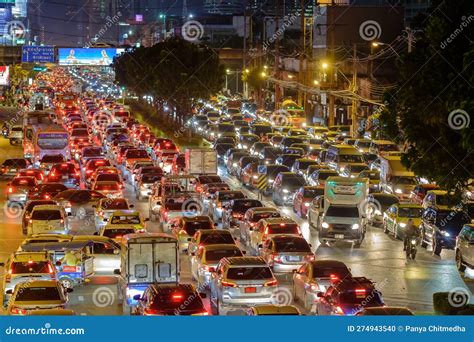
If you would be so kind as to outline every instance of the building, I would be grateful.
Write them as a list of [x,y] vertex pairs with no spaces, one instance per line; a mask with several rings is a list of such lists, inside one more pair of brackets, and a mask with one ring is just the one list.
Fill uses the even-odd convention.
[[204,0],[204,8],[205,12],[209,14],[224,15],[228,15],[243,14],[243,8],[244,2],[241,0],[229,0],[225,1],[219,0]]

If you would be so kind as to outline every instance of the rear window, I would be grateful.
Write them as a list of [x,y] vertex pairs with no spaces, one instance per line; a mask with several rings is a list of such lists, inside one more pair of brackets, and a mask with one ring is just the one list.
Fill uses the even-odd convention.
[[108,229],[104,230],[103,235],[103,236],[111,238],[119,238],[123,236],[124,235],[131,234],[135,233],[135,230],[131,228],[122,228],[120,229]]
[[210,250],[206,251],[205,256],[207,262],[217,262],[221,260],[221,259],[225,257],[229,257],[242,256],[242,252],[238,249],[237,248],[235,249],[228,249],[214,250]]
[[233,244],[235,243],[233,238],[231,234],[207,234],[202,237],[200,243],[204,245],[217,244]]
[[343,279],[350,275],[350,274],[349,270],[345,267],[314,267],[313,270],[313,278],[323,278],[336,277],[339,279]]
[[102,191],[100,190],[109,191],[115,191],[120,190],[120,187],[118,183],[109,183],[105,184],[101,183],[100,184],[96,184],[94,190]]
[[262,205],[260,201],[256,200],[241,200],[234,202],[232,209],[233,211],[238,212],[244,212],[248,210],[250,208],[257,207],[261,207]]
[[254,214],[251,219],[252,222],[257,222],[261,219],[263,219],[273,217],[281,217],[280,213],[277,211],[273,212],[259,213],[256,213]]
[[55,171],[59,173],[74,173],[76,170],[74,164],[68,163],[66,164],[61,164],[55,165],[53,168],[55,169],[52,171]]
[[14,274],[37,273],[49,273],[50,269],[50,267],[52,271],[52,267],[49,262],[45,261],[38,262],[36,261],[30,261],[26,262],[16,262],[12,263],[11,268],[11,273]]
[[35,179],[33,178],[16,178],[12,180],[11,184],[14,186],[34,186],[35,184]]
[[324,189],[322,188],[320,189],[305,189],[304,192],[304,198],[314,198],[318,196],[320,196],[324,194]]
[[311,253],[311,250],[307,242],[303,239],[296,239],[287,238],[283,239],[276,239],[272,240],[274,241],[276,251],[281,252],[304,252]]
[[228,200],[244,198],[244,197],[243,193],[219,193],[219,201],[224,201]]
[[27,163],[26,160],[20,159],[8,159],[4,161],[3,166],[6,166],[11,167],[11,166],[19,168],[25,168],[27,167]]
[[119,182],[120,180],[120,176],[116,173],[112,173],[110,174],[106,173],[102,173],[97,176],[96,181],[114,181]]
[[141,177],[142,183],[146,183],[148,184],[153,183],[160,180],[162,177],[162,175],[150,174],[146,174]]
[[272,224],[267,226],[267,234],[298,234],[300,233],[298,225],[295,223],[284,223],[280,224]]
[[269,267],[233,267],[228,269],[227,274],[227,279],[238,280],[250,280],[269,279],[274,277]]
[[135,215],[123,215],[117,216],[119,215],[114,215],[111,220],[111,223],[114,224],[141,224],[139,216]]
[[198,179],[201,184],[216,183],[221,182],[221,178],[218,176],[199,176]]
[[15,300],[18,301],[57,301],[61,300],[61,297],[57,287],[23,287],[17,294]]
[[63,161],[64,161],[64,157],[61,155],[46,155],[41,159],[41,163],[59,163]]
[[183,228],[186,232],[188,235],[193,236],[198,230],[205,229],[212,229],[214,228],[213,224],[209,221],[190,221],[185,223]]
[[34,210],[32,214],[32,220],[59,220],[62,218],[61,214],[59,210]]
[[173,292],[157,295],[154,297],[150,305],[150,309],[160,311],[169,311],[171,310],[179,312],[194,311],[201,310],[205,310],[201,298],[195,293],[184,293],[177,289],[173,294]]

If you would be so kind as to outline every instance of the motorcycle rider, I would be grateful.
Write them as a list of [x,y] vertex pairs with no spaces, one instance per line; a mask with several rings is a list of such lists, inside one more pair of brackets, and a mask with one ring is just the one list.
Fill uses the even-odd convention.
[[413,220],[411,218],[407,221],[405,229],[404,248],[403,250],[406,251],[409,241],[414,237],[418,237],[419,235],[419,229],[413,224]]

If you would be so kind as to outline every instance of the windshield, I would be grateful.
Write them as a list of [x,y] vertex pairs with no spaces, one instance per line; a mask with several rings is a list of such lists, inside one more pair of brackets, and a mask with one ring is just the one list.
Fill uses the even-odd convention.
[[402,217],[413,218],[417,218],[421,217],[422,213],[422,209],[420,208],[399,208],[398,211],[398,216]]
[[331,217],[343,217],[358,218],[359,216],[359,212],[357,207],[345,207],[347,206],[341,207],[335,206],[331,206],[327,209],[326,216]]
[[371,143],[371,141],[357,141],[356,145],[358,146],[356,147],[363,148],[369,148]]
[[143,183],[147,183],[148,184],[153,183],[160,180],[162,177],[162,175],[150,174],[144,174],[141,179],[142,184]]
[[367,166],[365,165],[351,165],[349,170],[350,170],[351,173],[359,173],[363,170],[367,169]]
[[242,252],[237,248],[233,249],[229,249],[211,250],[206,251],[205,254],[206,261],[210,263],[215,263],[219,262],[222,258],[227,257],[242,256]]
[[382,144],[384,145],[379,145],[378,148],[379,151],[387,152],[390,151],[399,151],[398,147],[394,144]]
[[346,154],[348,155],[339,155],[339,162],[356,163],[360,163],[364,162],[362,155],[352,155]]
[[34,210],[32,214],[32,220],[59,220],[62,218],[61,214],[59,210]]
[[39,133],[38,136],[37,145],[42,149],[48,149],[52,150],[63,149],[67,146],[68,142],[68,134],[66,133]]
[[18,291],[16,296],[15,301],[56,301],[60,301],[61,297],[57,287],[28,287],[24,286],[20,291]]
[[330,177],[334,176],[338,176],[337,172],[333,172],[329,171],[331,172],[319,172],[318,175],[318,179],[321,180],[325,180]]
[[273,239],[275,247],[276,252],[286,252],[290,253],[293,252],[298,252],[311,253],[311,250],[307,242],[302,238],[277,238]]
[[252,216],[251,221],[253,222],[257,222],[261,219],[263,219],[273,217],[281,217],[280,213],[277,211],[271,211],[273,212],[257,213],[256,213]]
[[373,199],[370,199],[367,201],[372,202],[377,202],[381,204],[382,208],[387,208],[390,206],[399,202],[398,198],[395,196],[386,196],[382,195],[380,196],[373,196]]
[[274,277],[269,267],[233,267],[228,269],[227,274],[227,278],[233,280],[252,280],[269,279]]
[[118,216],[114,215],[112,218],[111,223],[114,224],[141,224],[140,219],[138,215],[124,215]]

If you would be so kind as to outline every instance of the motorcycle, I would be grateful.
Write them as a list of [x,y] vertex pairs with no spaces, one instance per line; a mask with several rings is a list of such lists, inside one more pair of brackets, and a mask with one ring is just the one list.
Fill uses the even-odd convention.
[[413,237],[411,238],[410,238],[407,244],[406,251],[406,258],[409,259],[415,260],[415,258],[417,251],[418,238],[417,237]]

